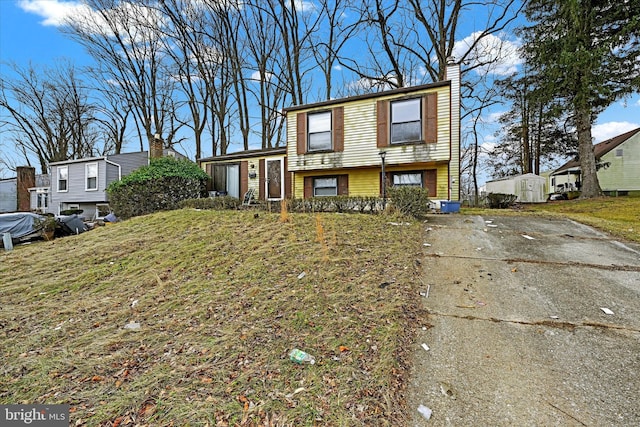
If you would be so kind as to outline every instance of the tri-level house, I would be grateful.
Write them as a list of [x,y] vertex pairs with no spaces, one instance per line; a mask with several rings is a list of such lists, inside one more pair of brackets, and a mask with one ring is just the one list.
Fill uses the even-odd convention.
[[246,191],[255,191],[257,199],[278,200],[285,198],[306,198],[337,195],[362,196],[382,196],[386,186],[418,186],[426,188],[432,200],[459,200],[460,150],[460,70],[458,64],[447,65],[447,81],[285,108],[287,127],[287,147],[248,151],[198,160],[201,166],[212,177],[211,190],[216,194],[226,194],[242,198]]
[[[125,153],[57,162],[50,163],[50,199],[48,212],[58,214],[64,211],[79,209],[83,211],[81,215],[84,219],[89,220],[104,216],[109,211],[100,211],[108,208],[108,196],[106,189],[112,182],[117,181],[139,168],[149,164],[149,151],[140,152]],[[168,156],[184,158],[184,156],[172,150],[165,149],[163,154]]]
[[448,65],[447,81],[287,108],[287,157],[294,198],[305,198],[329,195],[382,196],[384,186],[418,186],[427,188],[430,199],[459,200],[460,146],[460,74],[458,65]]

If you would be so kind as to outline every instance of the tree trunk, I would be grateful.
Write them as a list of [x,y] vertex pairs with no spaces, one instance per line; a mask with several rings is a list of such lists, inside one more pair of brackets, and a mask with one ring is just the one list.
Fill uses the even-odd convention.
[[599,197],[603,195],[597,176],[596,161],[592,142],[590,114],[588,109],[581,108],[577,105],[576,110],[576,119],[578,142],[578,149],[582,178],[580,199]]

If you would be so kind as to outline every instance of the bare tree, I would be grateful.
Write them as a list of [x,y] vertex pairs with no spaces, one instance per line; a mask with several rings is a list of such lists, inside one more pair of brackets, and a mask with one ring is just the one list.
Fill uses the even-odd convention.
[[333,75],[334,67],[338,64],[341,57],[341,52],[354,34],[358,30],[357,22],[349,22],[346,18],[352,10],[350,7],[350,2],[345,0],[319,0],[318,5],[321,18],[319,23],[320,31],[313,34],[310,45],[315,60],[315,64],[321,70],[324,77],[324,92],[321,96],[326,100],[331,99],[333,88]]
[[32,65],[22,68],[14,64],[9,66],[14,74],[13,79],[5,75],[0,77],[0,107],[5,113],[2,117],[2,125],[15,143],[17,149],[27,164],[31,166],[31,156],[35,157],[42,173],[46,173],[49,162],[80,158],[104,153],[97,151],[95,145],[96,127],[96,106],[89,101],[88,90],[71,64],[61,61],[56,68],[38,69]]
[[68,20],[63,30],[83,46],[98,64],[95,70],[106,81],[112,82],[111,89],[127,101],[127,105],[131,106],[136,125],[142,129],[148,142],[152,141],[158,133],[168,146],[172,146],[179,125],[175,122],[176,113],[172,98],[175,86],[175,81],[167,67],[167,62],[163,51],[162,36],[159,29],[162,25],[163,16],[159,15],[155,9],[148,7],[150,0],[138,0],[134,2],[127,2],[116,0],[84,0],[91,12]]

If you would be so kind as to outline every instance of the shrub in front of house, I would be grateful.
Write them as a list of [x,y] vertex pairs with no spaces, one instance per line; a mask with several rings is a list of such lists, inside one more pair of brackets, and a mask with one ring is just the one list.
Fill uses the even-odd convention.
[[420,218],[426,215],[429,211],[429,203],[428,190],[417,186],[398,186],[387,188],[387,194],[391,200],[392,206],[404,215],[410,216],[416,218]]
[[230,196],[222,196],[218,197],[210,197],[187,199],[180,202],[179,205],[182,208],[204,209],[215,210],[232,210],[237,209],[241,206],[241,202],[238,198]]
[[494,193],[489,193],[487,196],[487,203],[489,208],[494,209],[503,209],[511,207],[516,202],[517,196],[512,194]]
[[178,209],[182,200],[197,198],[203,194],[209,176],[194,163],[185,159],[176,159],[169,156],[156,159],[152,159],[150,165],[139,168],[119,181],[113,182],[107,189],[110,205],[116,216],[120,218],[128,218],[164,210]]
[[375,213],[381,210],[382,203],[380,198],[376,197],[340,196],[324,196],[305,199],[294,199],[289,201],[288,210],[292,212],[326,212],[371,213]]

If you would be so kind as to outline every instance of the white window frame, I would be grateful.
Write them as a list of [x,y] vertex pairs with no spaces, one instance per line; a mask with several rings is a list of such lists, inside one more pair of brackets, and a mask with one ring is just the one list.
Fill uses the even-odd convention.
[[[85,191],[97,191],[98,189],[98,163],[87,163],[85,166]],[[95,178],[95,187],[89,187],[89,179],[91,178]],[[95,176],[91,176],[89,175],[90,171],[89,170],[91,166],[95,166]]]
[[49,201],[49,197],[48,192],[43,191],[39,190],[36,190],[36,209],[43,212],[47,210],[48,209]]
[[[392,182],[392,186],[396,187],[403,186],[408,186],[423,187],[424,179],[422,172],[406,171],[408,172],[393,172],[391,178]],[[404,177],[411,177],[415,178],[416,176],[420,179],[415,183],[411,182],[416,180],[410,179],[405,179],[404,181],[409,181],[409,182],[402,182]]]
[[[390,105],[391,113],[391,121],[390,140],[391,144],[400,144],[413,142],[417,142],[423,140],[422,130],[423,126],[422,122],[423,118],[422,109],[422,102],[421,98],[413,98],[409,99],[404,99],[395,101],[391,101]],[[418,133],[417,138],[411,138],[401,139],[395,135],[394,129],[409,125],[415,126],[417,123]],[[410,115],[401,115],[400,109],[404,109],[409,108],[409,104],[417,104],[417,119],[415,116],[416,112],[413,106],[409,111]]]
[[[69,170],[68,166],[59,166],[56,168],[57,172],[57,192],[68,192],[69,190]],[[65,183],[65,188],[63,189],[60,188],[60,184],[63,180]],[[65,175],[66,175],[64,179],[61,179],[62,171],[65,171]]]
[[[308,131],[307,140],[307,151],[323,151],[332,150],[332,111],[323,111],[321,112],[308,113],[307,118],[307,127]],[[320,143],[315,141],[321,138]],[[328,138],[328,145],[327,142],[327,136]]]
[[[313,189],[313,197],[323,197],[338,196],[338,177],[334,177],[328,176],[330,177],[319,177],[313,178],[313,181],[312,185]],[[318,189],[329,189],[334,187],[335,191],[334,194],[317,194]],[[332,180],[336,185],[321,185],[323,186],[317,185],[323,181],[329,181]],[[322,183],[326,184],[327,182]]]

